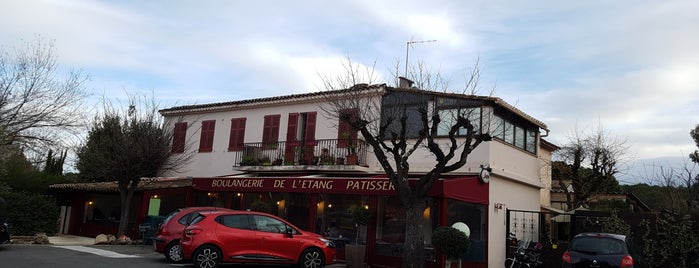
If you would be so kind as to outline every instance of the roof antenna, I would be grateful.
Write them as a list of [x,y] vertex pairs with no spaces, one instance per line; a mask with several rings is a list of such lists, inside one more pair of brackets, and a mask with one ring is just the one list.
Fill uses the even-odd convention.
[[413,45],[411,44],[422,43],[435,42],[438,40],[427,40],[415,41],[411,39],[411,40],[406,42],[406,51],[405,70],[405,76],[407,79],[408,69],[408,64],[409,48]]

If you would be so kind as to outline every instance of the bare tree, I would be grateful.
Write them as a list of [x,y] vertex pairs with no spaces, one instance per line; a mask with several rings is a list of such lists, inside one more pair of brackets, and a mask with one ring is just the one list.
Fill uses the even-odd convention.
[[82,126],[83,112],[80,105],[87,95],[83,88],[88,77],[77,71],[69,71],[65,74],[61,74],[56,63],[55,47],[53,42],[46,43],[38,40],[34,43],[26,43],[12,57],[8,52],[0,50],[0,147],[15,144],[36,152],[55,144],[66,131],[74,131],[77,127]]
[[131,96],[127,109],[115,108],[110,102],[105,101],[103,114],[96,117],[90,130],[85,145],[78,150],[78,159],[77,167],[82,177],[92,181],[117,181],[120,195],[121,206],[120,221],[118,229],[119,235],[125,234],[130,220],[131,210],[131,201],[136,190],[143,178],[157,177],[166,172],[176,170],[190,162],[194,155],[186,150],[182,153],[173,153],[173,140],[174,130],[164,128],[163,120],[158,111],[158,105],[152,98]]
[[628,149],[625,139],[613,137],[600,126],[592,133],[586,133],[575,130],[566,145],[556,152],[556,157],[562,161],[565,165],[554,165],[552,173],[553,179],[558,181],[560,187],[566,194],[568,208],[573,209],[586,205],[592,195],[617,188],[618,184],[614,176],[619,172],[618,163]]
[[[374,84],[376,76],[372,66],[364,68],[348,59],[345,64],[345,74],[335,77],[322,76],[326,90],[325,103],[320,109],[328,119],[340,119],[360,133],[362,137],[370,146],[376,158],[395,188],[405,212],[405,222],[406,238],[404,243],[403,260],[403,267],[424,267],[424,238],[422,217],[429,191],[433,184],[444,173],[455,171],[466,164],[468,155],[480,144],[490,140],[490,135],[472,124],[472,110],[466,109],[451,113],[440,113],[434,106],[434,100],[438,96],[446,99],[462,97],[464,92],[457,94],[445,93],[449,89],[446,82],[437,72],[431,72],[420,63],[409,73],[417,80],[416,85],[430,87],[423,90],[413,88],[409,80],[400,79],[396,88],[388,87],[384,84]],[[424,173],[415,177],[410,177],[410,158],[419,150],[427,151],[435,158],[434,166]],[[478,69],[474,68],[463,91],[475,89],[480,75]],[[441,91],[427,91],[436,88]],[[469,103],[474,107],[480,104]]]

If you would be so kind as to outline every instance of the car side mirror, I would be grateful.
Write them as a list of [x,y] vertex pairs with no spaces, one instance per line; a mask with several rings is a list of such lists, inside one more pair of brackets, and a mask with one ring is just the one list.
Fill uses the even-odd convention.
[[293,228],[289,227],[290,226],[285,226],[285,228],[286,228],[284,232],[287,236],[292,237],[293,237]]

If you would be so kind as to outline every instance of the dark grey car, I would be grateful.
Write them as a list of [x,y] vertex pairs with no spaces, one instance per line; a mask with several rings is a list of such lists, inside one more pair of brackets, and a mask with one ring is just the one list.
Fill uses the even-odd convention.
[[628,238],[624,235],[604,233],[582,233],[577,235],[572,239],[568,249],[562,256],[562,267],[567,268],[580,268],[584,267],[605,268],[634,268],[634,257],[632,257],[632,253],[629,249],[630,245]]

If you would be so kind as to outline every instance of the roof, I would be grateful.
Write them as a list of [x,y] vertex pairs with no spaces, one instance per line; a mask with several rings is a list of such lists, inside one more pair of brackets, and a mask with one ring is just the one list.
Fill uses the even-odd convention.
[[473,95],[425,90],[414,88],[401,88],[387,87],[386,84],[375,84],[371,85],[363,84],[358,84],[347,89],[321,91],[308,93],[277,96],[244,100],[192,105],[178,106],[160,110],[159,111],[163,116],[172,115],[178,115],[194,113],[203,113],[221,111],[226,111],[266,105],[281,105],[292,101],[297,102],[317,102],[327,95],[340,94],[355,91],[351,93],[356,95],[357,91],[365,91],[367,95],[374,94],[382,94],[386,91],[396,91],[420,93],[438,97],[480,100],[493,103],[510,111],[544,129],[548,132],[548,128],[545,123],[536,119],[497,97]]
[[[115,181],[110,181],[108,182],[76,183],[53,184],[49,186],[49,189],[63,191],[81,191],[104,192],[119,192],[118,183]],[[160,189],[175,188],[189,187],[193,184],[191,178],[143,178],[135,191],[140,191]]]

